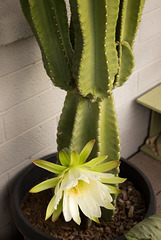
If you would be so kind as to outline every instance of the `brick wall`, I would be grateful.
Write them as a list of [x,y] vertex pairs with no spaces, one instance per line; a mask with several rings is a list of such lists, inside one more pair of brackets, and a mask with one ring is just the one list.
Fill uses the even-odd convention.
[[[10,240],[14,239],[14,229],[12,225],[9,208],[10,194],[13,186],[11,181],[17,173],[33,159],[56,151],[56,132],[57,124],[65,96],[65,92],[53,86],[51,82],[47,76],[42,64],[40,52],[36,42],[21,11],[18,0],[9,0],[7,1],[2,1],[0,8],[0,26],[1,30],[0,43],[0,239],[6,240]],[[122,146],[121,153],[123,157],[127,157],[136,152],[146,137],[148,128],[150,111],[136,103],[136,98],[145,92],[161,82],[161,29],[160,25],[161,17],[161,0],[146,0],[142,21],[137,36],[134,50],[136,65],[133,74],[128,81],[123,87],[115,89],[114,93]]]

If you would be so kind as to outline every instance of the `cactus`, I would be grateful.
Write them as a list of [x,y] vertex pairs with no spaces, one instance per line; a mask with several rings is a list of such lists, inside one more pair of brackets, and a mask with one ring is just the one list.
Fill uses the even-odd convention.
[[[120,159],[120,141],[116,115],[112,93],[112,90],[117,87],[122,86],[131,74],[134,67],[134,58],[132,49],[136,33],[140,20],[145,0],[69,0],[71,11],[71,24],[68,23],[66,5],[64,0],[20,0],[23,11],[39,44],[45,69],[53,84],[67,91],[66,98],[58,126],[57,140],[58,146],[58,150],[68,147],[72,150],[80,151],[86,143],[92,139],[96,139],[96,143],[92,153],[91,157],[95,157],[104,154],[108,154],[108,161]],[[118,174],[118,170],[115,170],[114,174]]]

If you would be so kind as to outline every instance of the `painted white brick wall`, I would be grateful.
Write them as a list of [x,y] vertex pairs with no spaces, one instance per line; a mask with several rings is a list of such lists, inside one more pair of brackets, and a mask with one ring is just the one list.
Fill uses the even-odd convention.
[[0,3],[1,4],[0,9],[0,26],[1,30],[0,39],[0,45],[4,45],[25,37],[30,36],[32,35],[31,31],[24,17],[20,7],[19,0],[1,0]]
[[[53,86],[46,73],[43,66],[39,49],[35,40],[21,11],[19,0],[10,0],[6,1],[2,0],[0,8],[1,35],[0,38],[0,239],[6,240],[10,240],[14,239],[14,229],[11,220],[9,208],[8,209],[10,196],[13,185],[12,180],[20,170],[34,159],[51,153],[56,151],[56,130],[59,117],[63,104],[65,92]],[[161,18],[161,0],[146,0],[146,2],[140,28],[137,35],[134,51],[136,64],[134,72],[128,81],[120,88],[114,89],[114,94],[121,140],[121,155],[126,158],[138,151],[139,147],[144,141],[147,135],[149,122],[150,111],[136,103],[136,98],[161,82],[161,30],[160,26]]]

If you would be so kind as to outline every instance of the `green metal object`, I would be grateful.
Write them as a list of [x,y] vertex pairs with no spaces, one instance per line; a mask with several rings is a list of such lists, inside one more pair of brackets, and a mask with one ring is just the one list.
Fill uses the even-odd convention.
[[[120,159],[120,142],[115,109],[113,100],[112,91],[115,87],[120,86],[126,81],[131,74],[134,66],[134,57],[132,51],[133,44],[145,0],[69,0],[71,12],[70,25],[68,21],[65,0],[20,0],[23,11],[31,27],[40,47],[45,68],[54,85],[59,87],[67,91],[67,95],[61,117],[58,126],[57,140],[58,146],[58,150],[68,147],[72,150],[80,151],[86,143],[92,139],[96,140],[95,146],[91,153],[91,157],[99,156],[99,154],[108,154],[108,161]],[[119,170],[114,173],[118,174]]]

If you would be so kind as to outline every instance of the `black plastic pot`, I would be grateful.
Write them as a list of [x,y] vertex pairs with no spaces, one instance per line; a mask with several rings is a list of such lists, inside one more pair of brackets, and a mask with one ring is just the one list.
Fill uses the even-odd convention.
[[[18,229],[27,240],[58,240],[55,238],[47,235],[36,228],[25,218],[21,210],[21,204],[24,197],[32,186],[39,182],[43,178],[49,176],[49,172],[35,166],[31,164],[21,172],[16,185],[13,192],[12,205],[12,213],[15,224]],[[120,176],[126,178],[134,183],[135,187],[142,193],[144,197],[146,202],[147,210],[145,218],[155,213],[156,211],[156,203],[154,193],[150,183],[144,174],[135,166],[131,163],[126,160],[121,159]],[[52,154],[42,158],[55,163],[56,160],[56,154]],[[114,239],[117,240],[126,240],[124,235]]]

